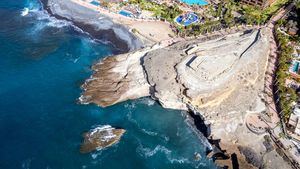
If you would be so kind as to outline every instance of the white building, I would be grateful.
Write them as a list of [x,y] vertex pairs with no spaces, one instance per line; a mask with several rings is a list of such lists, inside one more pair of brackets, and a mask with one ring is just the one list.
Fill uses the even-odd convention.
[[300,137],[300,105],[296,105],[293,112],[290,117],[289,121],[289,125],[292,126],[293,129],[295,134],[299,135]]

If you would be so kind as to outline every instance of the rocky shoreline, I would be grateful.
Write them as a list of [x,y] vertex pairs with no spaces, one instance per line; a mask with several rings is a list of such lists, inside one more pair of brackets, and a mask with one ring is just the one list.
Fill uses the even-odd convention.
[[[257,30],[248,30],[219,37],[213,37],[206,40],[194,39],[188,41],[184,40],[171,44],[158,43],[152,46],[143,48],[141,42],[124,27],[114,23],[109,19],[94,11],[88,10],[75,4],[70,5],[71,1],[41,0],[45,9],[51,15],[59,19],[71,21],[74,25],[88,33],[92,38],[104,41],[108,41],[119,50],[113,52],[117,55],[106,58],[93,65],[93,74],[82,87],[84,91],[79,99],[82,104],[94,103],[103,107],[109,106],[126,100],[149,96],[158,101],[163,107],[189,111],[188,118],[192,128],[200,130],[204,124],[206,132],[201,130],[200,137],[207,137],[211,145],[208,156],[213,157],[220,166],[227,166],[231,168],[271,168],[278,163],[282,165],[283,160],[278,158],[274,165],[272,159],[278,154],[273,151],[269,152],[264,145],[264,137],[250,132],[245,124],[245,120],[248,114],[265,112],[262,94],[266,65],[268,57],[270,33],[265,28]],[[231,161],[220,161],[220,155],[222,159],[230,158]],[[79,11],[88,11],[93,13],[84,14]],[[123,32],[127,35],[122,37]]]

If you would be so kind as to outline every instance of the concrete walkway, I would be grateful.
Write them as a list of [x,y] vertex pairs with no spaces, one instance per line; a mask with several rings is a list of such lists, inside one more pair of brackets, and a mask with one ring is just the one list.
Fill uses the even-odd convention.
[[276,91],[274,91],[274,87],[276,84],[276,66],[278,59],[278,47],[275,40],[275,26],[276,22],[284,16],[293,8],[293,4],[290,4],[287,8],[281,9],[278,14],[271,18],[266,27],[271,31],[270,44],[270,53],[268,61],[269,61],[267,68],[265,79],[265,85],[264,89],[266,98],[266,104],[268,108],[268,114],[271,118],[270,122],[266,122],[271,129],[269,132],[271,136],[277,147],[281,149],[284,153],[284,156],[291,162],[293,167],[299,169],[300,167],[299,163],[300,161],[300,156],[297,150],[297,147],[293,144],[291,140],[286,138],[281,137],[282,130],[281,126],[276,124],[279,124],[281,119],[280,118],[276,108],[276,101],[274,96]]

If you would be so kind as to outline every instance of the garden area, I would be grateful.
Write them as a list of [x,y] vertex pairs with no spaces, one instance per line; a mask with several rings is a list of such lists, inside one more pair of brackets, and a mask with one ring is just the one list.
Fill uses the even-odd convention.
[[246,23],[249,24],[265,24],[280,8],[287,4],[290,0],[277,0],[270,6],[263,10],[257,7],[246,5],[241,6],[240,12],[243,14],[243,18]]
[[279,99],[279,104],[280,108],[282,111],[283,120],[287,123],[290,116],[290,115],[293,111],[293,105],[297,100],[298,97],[295,90],[286,86],[285,82],[287,78],[291,78],[288,72],[288,70],[292,62],[292,51],[293,51],[292,47],[288,45],[289,43],[289,37],[288,37],[284,34],[278,30],[277,29],[276,34],[278,43],[280,48],[279,55],[278,66],[276,74],[277,80],[278,95]]
[[[289,72],[289,69],[292,63],[293,59],[293,58],[292,54],[294,50],[292,44],[291,46],[291,42],[297,40],[299,44],[299,39],[295,39],[294,37],[290,36],[284,32],[280,30],[280,27],[286,25],[287,21],[285,20],[279,20],[277,25],[276,26],[276,38],[279,48],[279,55],[277,71],[276,70],[277,85],[279,104],[279,106],[282,112],[282,117],[285,123],[287,123],[292,112],[293,112],[293,108],[295,104],[296,104],[298,100],[298,96],[296,90],[286,86],[286,79],[291,78],[292,78]],[[300,82],[300,78],[294,78],[298,83]]]
[[282,7],[290,2],[290,0],[279,0],[275,1],[272,5],[264,9],[257,7],[248,5],[244,5],[234,1],[235,0],[225,0],[216,5],[210,4],[206,11],[202,17],[203,17],[202,21],[189,26],[190,27],[178,28],[183,34],[189,36],[196,36],[202,34],[208,33],[225,28],[229,28],[236,25],[246,24],[251,25],[261,25],[267,23],[272,16]]
[[129,0],[128,3],[131,4],[135,4],[137,5],[143,10],[149,11],[153,13],[153,17],[155,17],[159,19],[164,19],[172,23],[173,23],[174,18],[181,14],[183,11],[179,9],[179,8],[176,4],[168,6],[167,4],[158,4],[154,2],[146,0]]
[[[177,35],[184,37],[187,36],[196,36],[208,33],[235,26],[244,24],[251,25],[261,25],[267,23],[270,18],[282,7],[290,2],[292,0],[279,0],[275,1],[272,5],[264,9],[255,6],[245,5],[234,0],[226,0],[222,1],[217,4],[212,3],[205,6],[189,5],[184,5],[181,3],[173,1],[159,1],[159,4],[157,1],[141,0],[129,0],[126,2],[122,2],[120,6],[132,5],[138,7],[142,11],[147,11],[149,14],[149,16],[159,20],[167,21],[175,28]],[[188,9],[193,9],[190,13],[193,12],[192,17],[185,17],[188,19],[182,19],[189,12],[185,10],[187,6],[188,6]]]
[[276,40],[279,47],[278,67],[276,72],[277,84],[278,96],[279,102],[279,106],[282,112],[281,114],[283,119],[285,123],[287,123],[295,105],[299,101],[299,97],[296,90],[286,86],[286,79],[292,79],[299,83],[300,83],[300,78],[296,78],[291,76],[289,69],[294,60],[298,58],[293,58],[294,46],[291,44],[300,44],[300,39],[299,34],[294,35],[290,35],[286,32],[290,26],[291,21],[295,19],[299,21],[299,15],[297,16],[300,10],[300,1],[297,1],[295,4],[296,7],[294,11],[290,12],[289,16],[287,18],[279,20],[276,25],[275,30]]

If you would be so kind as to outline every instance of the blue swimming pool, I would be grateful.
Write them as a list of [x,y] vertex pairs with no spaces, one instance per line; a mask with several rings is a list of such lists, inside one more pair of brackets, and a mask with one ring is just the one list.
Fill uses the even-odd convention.
[[99,6],[100,6],[100,2],[96,1],[92,1],[90,2],[92,5]]
[[295,61],[293,63],[292,71],[295,73],[297,73],[299,69],[299,62]]
[[124,10],[122,10],[118,13],[120,14],[127,17],[133,17],[133,14],[131,12]]
[[175,19],[177,23],[182,25],[187,26],[196,22],[200,19],[199,18],[196,14],[192,13],[187,13],[189,14],[184,14],[179,16]]
[[204,0],[180,0],[183,2],[189,5],[196,5],[194,4],[198,5],[203,6],[208,4],[208,2]]

